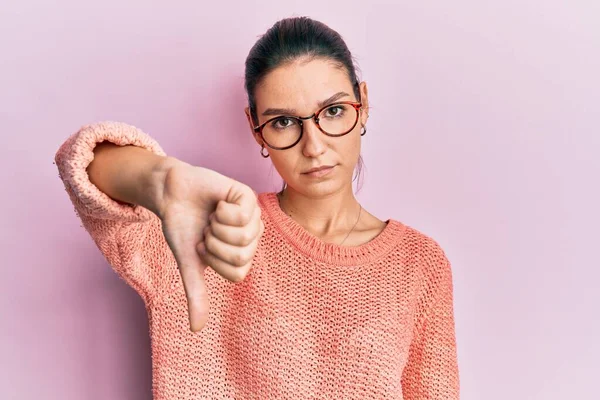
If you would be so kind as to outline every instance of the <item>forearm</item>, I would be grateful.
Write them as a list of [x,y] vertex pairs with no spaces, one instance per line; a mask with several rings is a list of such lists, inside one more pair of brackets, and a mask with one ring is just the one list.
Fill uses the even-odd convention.
[[123,202],[141,206],[148,209],[159,216],[162,208],[162,202],[165,178],[170,168],[181,161],[171,157],[160,156],[140,147],[132,146],[119,146],[108,142],[104,142],[97,145],[94,151],[94,159],[87,168],[90,181],[111,198]]

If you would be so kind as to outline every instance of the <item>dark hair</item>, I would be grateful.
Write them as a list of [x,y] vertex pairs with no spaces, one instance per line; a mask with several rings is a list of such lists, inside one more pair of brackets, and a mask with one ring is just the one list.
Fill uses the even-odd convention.
[[[292,17],[277,21],[252,47],[245,62],[245,87],[248,97],[250,114],[254,122],[258,122],[255,100],[255,89],[268,74],[276,68],[301,58],[311,60],[319,58],[329,60],[341,68],[345,69],[352,84],[356,98],[360,100],[360,91],[356,65],[349,49],[340,34],[323,23],[307,17]],[[364,163],[361,156],[359,156],[356,178],[360,176]],[[284,181],[283,190],[286,185]]]

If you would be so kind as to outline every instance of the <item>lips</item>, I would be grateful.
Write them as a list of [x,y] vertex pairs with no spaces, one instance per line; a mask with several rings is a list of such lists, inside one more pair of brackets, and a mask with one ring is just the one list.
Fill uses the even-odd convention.
[[304,172],[304,174],[307,174],[318,171],[332,168],[335,166],[331,165],[326,165],[324,166],[316,167]]

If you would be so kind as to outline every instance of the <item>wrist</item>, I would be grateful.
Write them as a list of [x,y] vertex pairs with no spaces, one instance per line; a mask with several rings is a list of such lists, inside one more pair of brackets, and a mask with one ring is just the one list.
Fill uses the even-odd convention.
[[171,156],[159,157],[150,170],[149,183],[150,192],[148,197],[146,198],[150,200],[146,207],[160,218],[164,215],[165,202],[166,198],[165,193],[166,182],[170,173],[174,168],[184,166],[190,166],[186,163]]

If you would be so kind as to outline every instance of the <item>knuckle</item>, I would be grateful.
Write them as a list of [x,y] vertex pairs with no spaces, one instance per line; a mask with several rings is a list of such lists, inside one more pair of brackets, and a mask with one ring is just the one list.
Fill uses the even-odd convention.
[[250,217],[248,213],[245,211],[240,211],[239,216],[240,223],[243,225],[245,225],[250,221]]
[[236,252],[236,253],[232,255],[232,260],[233,264],[237,266],[241,266],[245,264],[243,256],[244,255],[239,252]]
[[245,253],[245,258],[246,264],[244,265],[251,265],[255,252],[255,248],[247,247]]
[[240,268],[237,268],[231,275],[231,280],[236,283],[238,283],[244,280],[247,274],[247,272]]
[[252,237],[251,232],[247,231],[249,230],[244,230],[241,235],[241,239],[240,240],[242,245],[245,246],[246,246],[252,242]]

